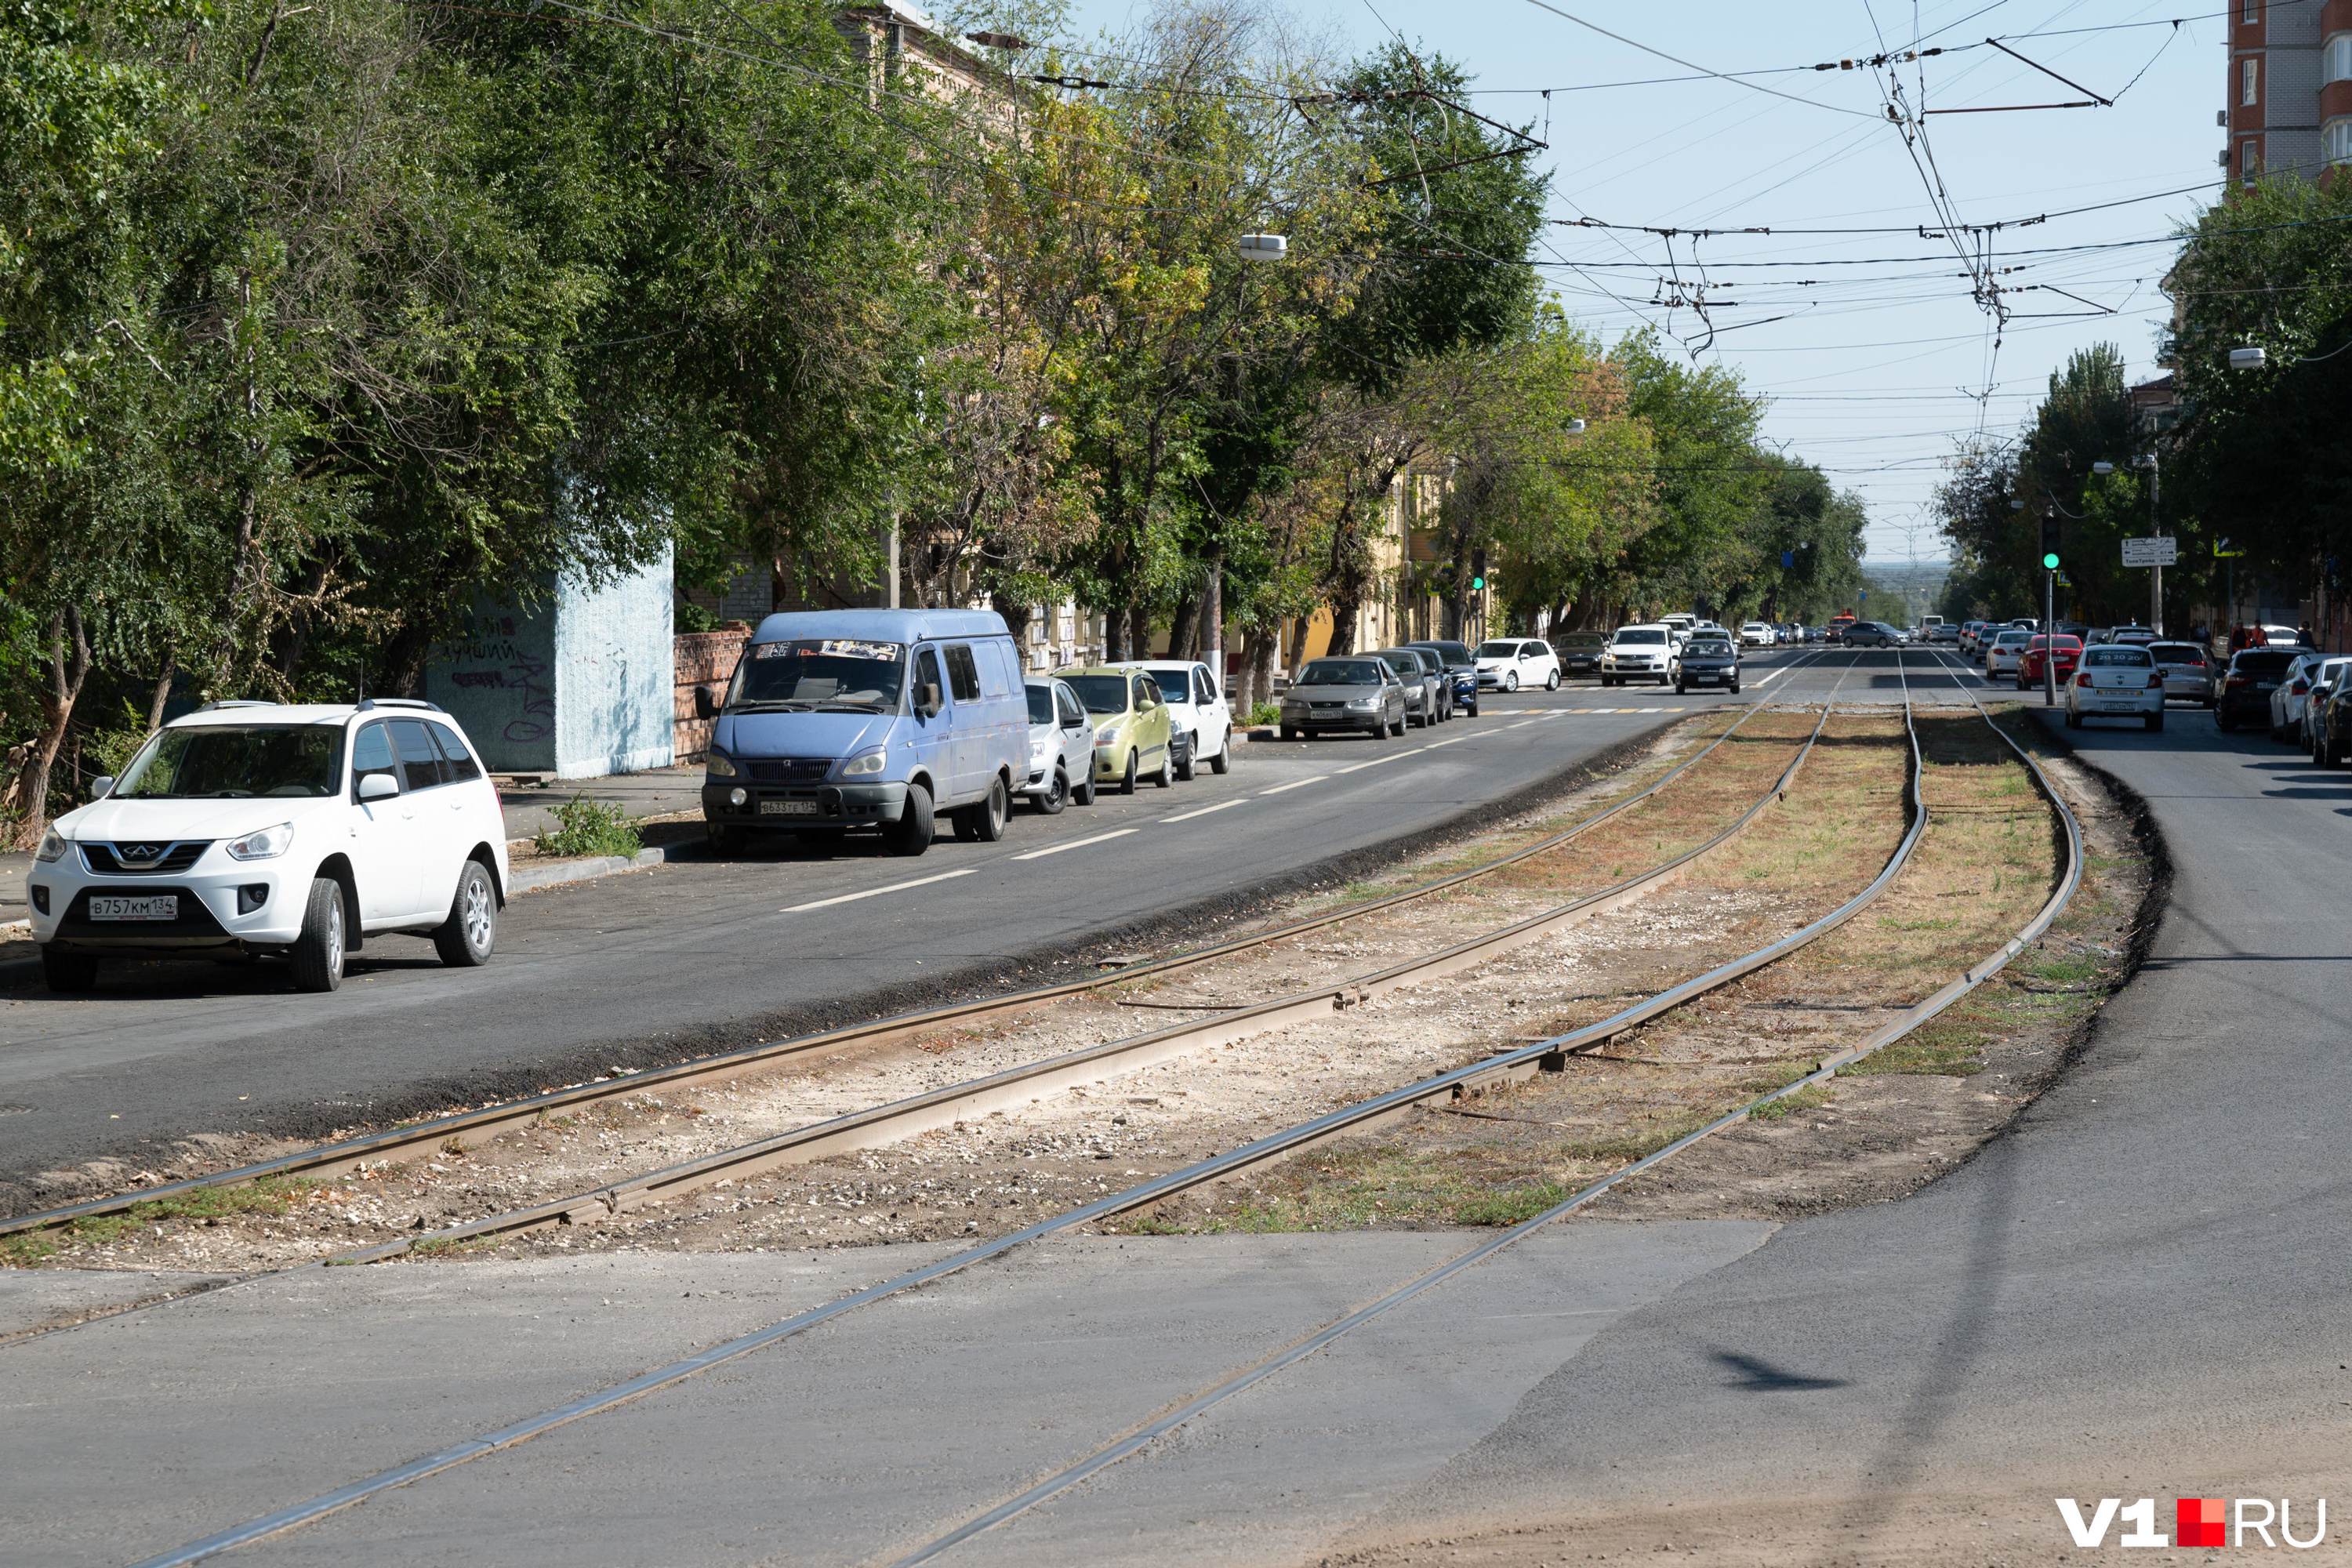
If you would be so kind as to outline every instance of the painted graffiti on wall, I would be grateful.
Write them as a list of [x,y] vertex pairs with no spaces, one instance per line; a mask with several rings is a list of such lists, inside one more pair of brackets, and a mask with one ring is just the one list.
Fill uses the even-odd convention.
[[496,727],[502,741],[527,746],[545,740],[554,732],[555,705],[551,660],[544,650],[523,639],[544,635],[544,628],[526,622],[520,629],[513,615],[483,614],[471,616],[461,638],[439,645],[436,654],[451,685],[470,694],[473,727],[478,734],[484,719]]

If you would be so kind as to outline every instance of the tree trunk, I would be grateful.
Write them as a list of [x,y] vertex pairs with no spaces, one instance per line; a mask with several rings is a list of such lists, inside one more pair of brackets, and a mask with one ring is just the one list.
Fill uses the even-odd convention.
[[1171,625],[1168,658],[1173,659],[1189,659],[1195,657],[1197,621],[1200,602],[1197,596],[1188,594],[1178,600]]
[[1223,614],[1222,595],[1222,552],[1220,547],[1210,558],[1202,611],[1203,656],[1213,670],[1218,686],[1222,690],[1226,681],[1226,666],[1223,655]]
[[1028,646],[1027,633],[1033,617],[1033,606],[1025,602],[1018,602],[1002,591],[992,591],[991,595],[992,606],[1004,621],[1025,664]]
[[1332,655],[1348,655],[1355,652],[1360,605],[1352,597],[1335,599],[1330,605],[1333,626],[1328,652]]
[[1252,707],[1275,700],[1272,676],[1278,649],[1278,623],[1256,629],[1249,634],[1245,654],[1245,697]]
[[166,653],[152,695],[147,719],[148,729],[151,733],[161,727],[176,673],[176,649]]
[[15,829],[14,847],[24,850],[37,847],[47,824],[47,799],[52,767],[70,723],[74,707],[90,669],[90,650],[82,619],[76,606],[68,605],[51,616],[46,676],[40,695],[43,726],[23,760],[15,792],[22,815]]

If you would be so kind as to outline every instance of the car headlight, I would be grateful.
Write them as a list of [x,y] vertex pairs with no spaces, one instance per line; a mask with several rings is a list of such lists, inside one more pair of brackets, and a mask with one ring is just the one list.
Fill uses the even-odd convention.
[[57,861],[65,855],[69,843],[53,826],[46,832],[36,852],[36,859],[44,862]]
[[732,758],[718,748],[712,746],[707,753],[707,772],[709,776],[729,778],[740,776],[740,771]]
[[279,857],[290,847],[293,832],[291,823],[283,823],[243,836],[228,842],[225,848],[230,857],[241,860],[253,860]]
[[1349,701],[1349,709],[1363,710],[1369,710],[1378,705],[1380,700],[1376,698],[1361,698]]
[[874,749],[859,754],[841,765],[840,773],[842,777],[860,777],[878,775],[883,772],[886,764],[886,752],[881,749]]

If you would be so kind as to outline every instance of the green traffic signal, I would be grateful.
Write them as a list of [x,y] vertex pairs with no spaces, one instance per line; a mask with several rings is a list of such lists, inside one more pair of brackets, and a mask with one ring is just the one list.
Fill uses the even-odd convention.
[[1471,586],[1474,592],[1483,591],[1486,585],[1486,582],[1484,576],[1473,576]]
[[2042,556],[2042,564],[2046,570],[2056,570],[2060,564],[2060,557],[2054,552],[2048,552]]

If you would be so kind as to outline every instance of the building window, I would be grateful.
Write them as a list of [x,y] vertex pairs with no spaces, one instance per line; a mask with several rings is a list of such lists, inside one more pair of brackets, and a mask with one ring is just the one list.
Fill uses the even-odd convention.
[[2242,179],[2251,184],[2261,172],[2257,141],[2250,139],[2242,142],[2241,167]]
[[2256,106],[2259,102],[2259,60],[2255,58],[2247,58],[2242,63],[2241,106]]
[[2242,20],[2244,24],[2251,25],[2257,23],[2260,19],[2259,0],[2243,0],[2242,14]]
[[2352,34],[2338,34],[2327,39],[2324,50],[2324,69],[2323,78],[2325,81],[2352,80]]
[[2328,121],[2322,129],[2323,160],[2329,164],[2352,163],[2352,119],[2338,119]]

